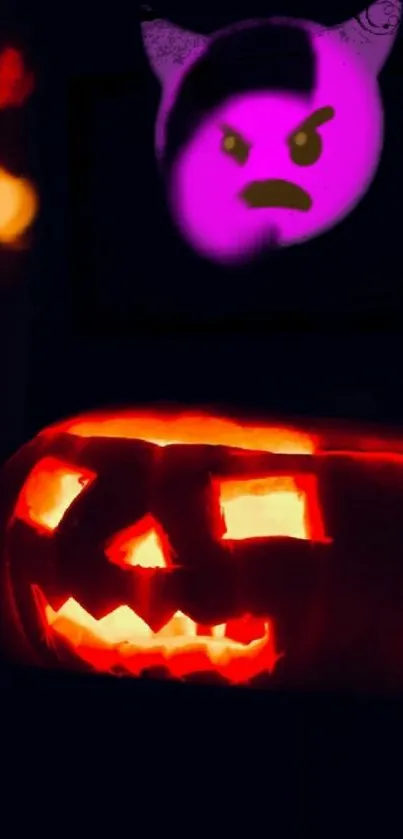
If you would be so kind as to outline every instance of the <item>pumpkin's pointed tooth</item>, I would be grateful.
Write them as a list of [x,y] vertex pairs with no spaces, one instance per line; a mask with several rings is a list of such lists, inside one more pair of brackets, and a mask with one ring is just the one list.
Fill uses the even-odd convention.
[[196,623],[190,618],[178,610],[170,620],[156,635],[159,637],[171,637],[176,636],[193,637],[197,635],[197,630]]
[[52,610],[55,620],[60,619],[66,619],[84,628],[93,629],[97,627],[97,620],[83,607],[74,598],[70,597],[56,612]]
[[80,646],[83,642],[83,638],[88,634],[92,637],[97,635],[97,622],[74,598],[70,598],[57,610],[53,610],[49,603],[45,607],[45,615],[49,625],[57,634],[68,639],[71,644],[76,647]]
[[54,621],[51,625],[52,631],[63,638],[67,639],[72,646],[78,647],[83,644],[83,639],[86,635],[91,634],[90,630],[86,627],[75,622],[71,619],[59,616],[56,614]]
[[102,618],[97,623],[98,627],[98,631],[107,642],[117,644],[137,638],[148,638],[152,636],[152,631],[145,621],[128,606],[120,606]]
[[226,633],[226,623],[222,623],[224,624],[217,625],[212,627],[212,634],[214,638],[224,638]]

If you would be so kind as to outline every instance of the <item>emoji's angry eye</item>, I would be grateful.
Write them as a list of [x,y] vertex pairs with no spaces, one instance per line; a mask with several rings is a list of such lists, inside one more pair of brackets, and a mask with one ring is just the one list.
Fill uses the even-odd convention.
[[249,156],[251,145],[240,136],[240,135],[229,127],[224,126],[222,129],[223,135],[221,146],[223,152],[233,158],[239,165],[243,165],[246,163]]
[[318,133],[314,132],[308,133],[305,131],[298,131],[289,140],[290,153],[292,161],[299,166],[307,166],[315,164],[321,155],[323,146],[321,138]]
[[287,141],[289,146],[291,159],[296,164],[300,166],[307,166],[315,164],[321,156],[323,148],[323,142],[321,137],[317,130],[318,127],[333,119],[335,115],[334,107],[326,106],[317,110],[306,119],[290,136]]

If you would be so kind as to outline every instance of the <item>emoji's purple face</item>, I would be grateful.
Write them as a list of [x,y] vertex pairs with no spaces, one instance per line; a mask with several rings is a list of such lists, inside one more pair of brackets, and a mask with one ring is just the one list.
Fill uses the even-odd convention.
[[328,60],[322,64],[321,83],[310,102],[280,94],[258,93],[239,96],[227,102],[208,117],[183,150],[173,168],[170,186],[170,195],[172,210],[184,235],[199,252],[218,261],[231,261],[248,258],[258,246],[270,239],[280,245],[292,244],[316,235],[331,226],[349,212],[365,191],[377,165],[382,145],[382,115],[375,85],[369,86],[360,66],[353,75],[350,63],[343,79],[336,61]]
[[[204,117],[178,152],[171,166],[168,181],[168,197],[173,217],[184,237],[198,253],[217,262],[228,264],[249,262],[266,245],[291,245],[311,238],[331,228],[351,211],[365,193],[375,174],[382,148],[383,136],[383,116],[377,81],[377,71],[384,59],[386,43],[376,45],[369,58],[357,48],[357,42],[340,37],[340,32],[320,31],[314,23],[298,22],[309,34],[316,61],[316,83],[312,94],[272,91],[248,91],[229,97]],[[177,70],[169,76],[158,120],[156,136],[157,155],[163,158],[167,117],[189,66],[189,61],[181,76]]]

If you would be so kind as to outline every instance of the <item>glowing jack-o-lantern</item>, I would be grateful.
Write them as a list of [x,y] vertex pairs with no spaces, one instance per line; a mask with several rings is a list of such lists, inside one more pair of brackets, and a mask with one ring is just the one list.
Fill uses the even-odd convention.
[[1,508],[2,600],[5,645],[9,654],[31,663],[137,676],[145,673],[185,679],[217,679],[231,684],[307,685],[403,686],[403,442],[392,436],[317,425],[317,429],[259,423],[204,413],[136,411],[83,416],[46,429],[14,456],[3,471]]

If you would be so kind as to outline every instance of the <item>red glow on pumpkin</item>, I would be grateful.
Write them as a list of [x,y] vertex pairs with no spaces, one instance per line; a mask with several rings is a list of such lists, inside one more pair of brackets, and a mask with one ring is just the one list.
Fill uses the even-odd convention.
[[325,541],[325,536],[317,490],[317,482],[315,476],[301,475],[303,476],[277,476],[248,480],[220,480],[219,485],[220,502],[226,527],[223,540],[237,540],[260,537],[283,536],[320,541]]
[[33,91],[34,85],[34,78],[32,73],[26,72],[22,56],[20,52],[14,48],[8,47],[3,50],[0,54],[0,108],[22,105]]
[[68,508],[89,483],[96,478],[96,474],[87,469],[73,467],[54,457],[46,457],[39,461],[30,473],[19,496],[15,510],[15,516],[31,525],[37,530],[50,532],[54,531],[59,524]]
[[238,637],[245,637],[245,626],[248,622],[247,616],[231,623],[231,631],[227,636],[226,625],[210,628],[211,635],[199,635],[197,624],[179,610],[160,631],[155,632],[127,605],[120,606],[100,619],[94,619],[74,598],[70,598],[57,610],[53,610],[38,587],[33,587],[35,599],[47,625],[47,630],[51,630],[73,648],[77,656],[100,672],[107,672],[117,667],[122,668],[129,674],[138,675],[152,668],[166,668],[173,678],[182,678],[193,673],[218,673],[233,683],[243,683],[264,672],[272,673],[281,655],[276,652],[273,624],[270,620],[258,622],[264,630],[260,637],[248,641],[236,640],[236,624],[239,624]]
[[169,554],[169,547],[167,540],[158,524],[151,515],[147,515],[138,522],[115,535],[109,544],[105,552],[110,561],[124,568],[132,566],[147,568],[166,568]]
[[247,450],[269,452],[280,454],[313,454],[316,448],[314,436],[293,428],[262,426],[242,424],[235,421],[202,414],[183,413],[175,416],[161,413],[157,415],[139,412],[127,413],[69,420],[49,430],[52,434],[55,430],[82,437],[101,437],[135,439],[146,441],[162,446],[178,444],[225,445]]

